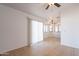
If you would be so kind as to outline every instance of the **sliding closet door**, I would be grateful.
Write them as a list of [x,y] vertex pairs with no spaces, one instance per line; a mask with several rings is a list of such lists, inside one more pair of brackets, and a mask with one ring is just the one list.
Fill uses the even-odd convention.
[[32,30],[31,28],[32,32],[32,36],[31,41],[32,39],[32,44],[36,43],[38,40],[38,22],[34,21],[32,21]]
[[31,33],[32,35],[31,36],[32,44],[34,44],[38,42],[43,40],[43,24],[40,22],[35,21],[31,21],[31,27],[32,25],[31,29]]

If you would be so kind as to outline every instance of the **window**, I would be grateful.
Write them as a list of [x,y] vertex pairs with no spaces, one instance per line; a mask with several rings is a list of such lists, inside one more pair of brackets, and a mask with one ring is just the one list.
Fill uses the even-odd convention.
[[49,30],[48,25],[44,25],[44,32],[49,32]]
[[49,30],[50,28],[50,32],[53,32],[53,26],[51,24]]

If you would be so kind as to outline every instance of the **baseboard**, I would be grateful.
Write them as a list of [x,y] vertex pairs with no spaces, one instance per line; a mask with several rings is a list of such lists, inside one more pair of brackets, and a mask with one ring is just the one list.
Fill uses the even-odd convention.
[[79,49],[79,47],[77,47],[71,44],[61,43],[62,46],[65,46],[77,49]]
[[0,54],[3,54],[8,52],[14,50],[27,46],[29,45],[27,44],[28,45],[23,45],[19,47],[7,50],[1,51],[0,50]]

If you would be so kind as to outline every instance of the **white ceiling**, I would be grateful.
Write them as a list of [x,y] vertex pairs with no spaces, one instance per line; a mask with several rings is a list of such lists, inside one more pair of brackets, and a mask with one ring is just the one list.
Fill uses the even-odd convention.
[[45,10],[45,9],[47,5],[46,3],[5,3],[7,4],[2,4],[13,8],[14,8],[21,11],[25,13],[28,13],[36,16],[40,16],[39,17],[47,19],[48,17],[59,16],[60,13],[62,9],[62,7],[72,6],[70,5],[74,6],[72,5],[78,5],[79,7],[79,4],[75,4],[71,3],[73,4],[69,3],[61,3],[60,2],[61,6],[60,8],[55,7],[57,6],[52,6],[47,10]]

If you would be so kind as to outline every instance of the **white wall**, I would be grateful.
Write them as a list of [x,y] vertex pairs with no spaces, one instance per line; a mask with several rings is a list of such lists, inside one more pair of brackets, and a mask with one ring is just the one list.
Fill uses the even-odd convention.
[[5,52],[10,50],[19,48],[25,46],[27,46],[28,41],[27,43],[28,37],[28,21],[26,17],[25,13],[23,13],[19,11],[5,6],[1,5],[0,6],[0,52]]
[[54,38],[60,38],[60,32],[44,32],[43,36],[44,34],[44,39],[51,37]]
[[79,6],[78,5],[76,6],[71,6],[67,7],[62,10],[61,21],[61,44],[64,45],[71,46],[69,47],[79,48]]

